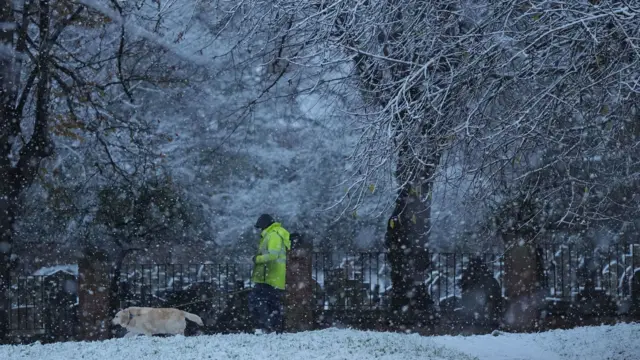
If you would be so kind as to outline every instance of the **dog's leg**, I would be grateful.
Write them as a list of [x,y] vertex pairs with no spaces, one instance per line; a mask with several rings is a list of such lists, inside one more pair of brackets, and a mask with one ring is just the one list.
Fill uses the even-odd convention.
[[123,338],[127,338],[136,336],[138,334],[131,332],[127,332],[123,337]]

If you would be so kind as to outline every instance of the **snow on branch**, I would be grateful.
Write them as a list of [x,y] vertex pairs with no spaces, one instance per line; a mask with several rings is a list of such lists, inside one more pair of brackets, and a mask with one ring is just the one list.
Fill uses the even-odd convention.
[[141,38],[147,40],[156,45],[172,53],[186,61],[201,66],[209,65],[212,63],[211,59],[195,54],[186,53],[183,49],[169,42],[162,37],[136,24],[128,17],[123,17],[116,11],[96,0],[80,0],[79,2],[99,12],[108,17],[115,22],[123,26],[132,36]]

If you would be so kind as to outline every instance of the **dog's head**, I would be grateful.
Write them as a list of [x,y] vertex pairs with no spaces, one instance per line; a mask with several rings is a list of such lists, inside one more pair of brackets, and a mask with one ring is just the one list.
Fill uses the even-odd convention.
[[124,327],[130,320],[130,316],[131,314],[129,308],[118,311],[112,320],[112,324],[116,325],[120,325]]

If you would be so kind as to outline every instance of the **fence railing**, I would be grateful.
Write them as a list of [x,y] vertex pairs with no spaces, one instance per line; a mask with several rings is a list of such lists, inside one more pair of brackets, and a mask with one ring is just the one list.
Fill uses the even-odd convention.
[[[154,265],[128,264],[121,269],[118,294],[120,307],[135,306],[174,306],[198,302],[201,311],[224,308],[227,294],[251,286],[252,265],[248,264]],[[640,273],[640,245],[628,246],[615,246],[605,250],[586,251],[577,247],[547,245],[539,247],[543,266],[543,277],[541,285],[549,298],[572,301],[588,281],[593,281],[596,288],[604,291],[619,303],[628,300],[633,292],[633,273]],[[389,306],[391,289],[391,271],[388,253],[314,252],[312,261],[316,310],[383,309]],[[73,332],[77,321],[77,280],[72,273],[56,273],[48,276],[14,275],[12,279],[12,294],[10,302],[10,328],[12,332],[28,331],[35,333],[49,331],[56,326],[65,326],[60,331]],[[501,286],[504,295],[504,263],[502,254],[432,253],[426,271],[414,273],[414,281],[424,284],[433,302],[437,305],[448,299],[455,301],[462,295],[461,279],[471,260],[478,257]]]
[[[577,295],[584,290],[587,283],[593,282],[595,290],[602,290],[618,303],[629,300],[634,288],[633,273],[640,275],[640,245],[615,246],[587,251],[576,246],[550,244],[538,246],[538,252],[542,265],[542,277],[540,285],[548,300],[574,301]],[[323,309],[384,308],[389,305],[391,290],[389,255],[385,252],[375,253],[333,253],[313,253],[313,276],[316,283],[316,306]],[[503,297],[506,293],[504,281],[505,268],[503,254],[432,253],[430,257],[430,263],[426,270],[414,273],[414,282],[424,284],[432,301],[437,305],[446,300],[455,302],[462,294],[461,280],[472,259],[479,259],[498,282],[502,290]]]
[[76,308],[78,304],[77,291],[77,281],[75,276],[48,276],[38,275],[32,276],[14,275],[11,280],[11,295],[8,306],[9,310],[9,331],[14,333],[43,334],[50,330],[56,330],[59,334],[69,336],[76,332],[75,326]]
[[[119,285],[120,307],[137,306],[164,306],[168,303],[173,306],[184,305],[179,301],[188,302],[199,301],[214,306],[222,306],[225,300],[224,295],[242,288],[253,286],[251,282],[252,266],[236,264],[171,264],[147,265],[127,264],[121,270]],[[194,296],[198,299],[187,299]]]
[[633,279],[634,273],[640,270],[640,244],[623,246],[619,245],[609,247],[605,249],[597,249],[587,252],[577,246],[565,245],[551,245],[542,247],[545,273],[544,286],[548,291],[548,296],[563,299],[572,299],[583,289],[587,281],[593,281],[596,289],[603,290],[619,301],[627,298],[631,295],[633,288]]
[[[322,309],[377,308],[385,308],[389,305],[392,285],[391,280],[391,269],[388,252],[372,253],[337,253],[313,253],[313,277],[316,282],[315,290],[316,306]],[[504,263],[500,255],[492,254],[475,255],[456,253],[435,253],[430,256],[430,263],[425,271],[413,273],[413,282],[426,285],[430,298],[437,304],[442,300],[461,296],[460,281],[463,273],[472,258],[480,258],[490,272],[501,284],[504,270]]]

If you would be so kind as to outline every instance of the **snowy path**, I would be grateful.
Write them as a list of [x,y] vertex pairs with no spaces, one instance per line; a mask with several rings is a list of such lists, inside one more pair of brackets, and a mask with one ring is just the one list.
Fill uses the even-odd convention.
[[141,360],[234,359],[244,360],[261,359],[284,359],[288,360],[337,359],[363,360],[367,359],[436,360],[465,360],[469,359],[488,360],[640,360],[640,324],[630,325],[624,324],[611,327],[607,326],[554,331],[538,334],[508,334],[461,337],[444,336],[440,337],[423,337],[416,335],[365,332],[333,329],[306,333],[279,335],[230,335],[191,337],[117,339],[102,342],[82,343],[63,343],[47,345],[0,346],[0,360],[63,360],[82,359],[86,360],[121,359]]

